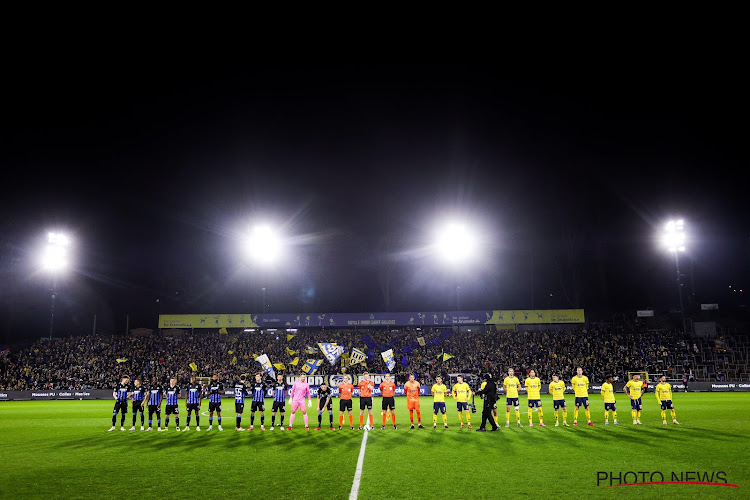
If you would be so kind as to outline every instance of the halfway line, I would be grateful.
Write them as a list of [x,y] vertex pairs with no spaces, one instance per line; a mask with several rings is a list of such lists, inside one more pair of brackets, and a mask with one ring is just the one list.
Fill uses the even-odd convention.
[[359,455],[352,487],[349,498],[349,500],[357,500],[358,496],[358,492],[360,485],[362,473],[363,462],[364,458],[367,439],[369,433],[368,431],[364,431]]

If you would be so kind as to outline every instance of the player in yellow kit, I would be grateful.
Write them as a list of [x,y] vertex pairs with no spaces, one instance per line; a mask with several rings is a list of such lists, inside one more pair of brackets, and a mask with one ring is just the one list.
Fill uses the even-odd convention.
[[433,398],[433,429],[437,428],[437,418],[438,412],[442,412],[442,417],[445,429],[448,429],[446,412],[445,397],[448,388],[442,383],[442,377],[438,376],[436,379],[436,383],[432,386],[431,390]]
[[609,425],[609,411],[612,410],[613,422],[614,425],[619,425],[617,419],[616,402],[613,385],[612,386],[613,376],[608,376],[606,382],[602,384],[601,391],[604,403],[605,412],[605,425]]
[[577,367],[577,375],[573,377],[571,381],[575,394],[574,426],[578,425],[577,420],[580,406],[584,406],[589,427],[595,425],[591,422],[588,397],[588,391],[589,381],[587,377],[583,375],[582,367]]
[[633,420],[633,425],[641,425],[640,416],[641,416],[642,400],[642,395],[644,388],[644,382],[638,379],[640,378],[638,374],[634,374],[631,380],[625,385],[625,391],[628,395],[631,401],[631,412]]
[[555,427],[559,427],[559,408],[562,408],[563,412],[563,426],[570,426],[567,422],[567,409],[564,397],[565,387],[565,383],[559,379],[558,375],[554,374],[553,377],[553,381],[549,385],[549,391],[553,398],[553,405],[555,417]]
[[452,394],[456,402],[459,419],[461,423],[461,428],[464,428],[463,414],[465,411],[468,428],[471,429],[470,412],[468,408],[468,400],[473,394],[468,384],[463,381],[462,375],[457,375],[457,382],[452,389]]
[[528,401],[528,411],[529,427],[533,427],[532,417],[533,415],[533,409],[536,408],[538,412],[539,420],[539,424],[542,428],[547,426],[543,423],[543,418],[542,405],[540,393],[541,387],[541,380],[535,376],[535,370],[529,370],[529,377],[524,381],[524,385],[527,391]]
[[671,384],[667,383],[665,376],[661,376],[659,380],[659,384],[656,385],[655,391],[657,400],[661,406],[661,414],[664,426],[667,424],[666,417],[666,411],[668,408],[671,412],[671,416],[674,424],[679,425],[679,423],[676,419],[676,414],[673,406],[672,397],[672,391]]
[[516,421],[518,427],[522,427],[520,420],[519,396],[518,391],[520,384],[519,380],[515,376],[513,368],[508,368],[508,375],[503,382],[503,387],[506,394],[506,427],[510,427],[510,409],[513,405],[515,409]]

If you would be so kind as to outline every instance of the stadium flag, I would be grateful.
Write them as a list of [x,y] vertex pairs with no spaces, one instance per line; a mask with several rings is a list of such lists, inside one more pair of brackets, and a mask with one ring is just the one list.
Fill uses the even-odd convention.
[[307,346],[305,350],[306,353],[309,354],[315,354],[318,352],[317,349],[313,348],[314,347]]
[[239,337],[234,337],[232,340],[232,344],[233,344],[237,343],[239,339],[237,338]]
[[390,372],[391,371],[392,371],[395,366],[395,362],[394,358],[393,349],[389,349],[386,351],[381,353],[381,355],[387,366]]
[[350,360],[350,354],[345,352],[341,356],[340,360],[341,366],[342,368],[346,368],[349,364]]
[[228,334],[226,327],[223,327],[219,329],[219,334],[225,335]]
[[297,351],[292,350],[288,347],[286,347],[286,351],[288,355],[293,356],[295,355]]
[[338,359],[343,352],[343,346],[339,346],[335,343],[327,343],[318,343],[319,347],[328,361],[329,361],[331,365],[335,365]]
[[253,355],[253,358],[257,360],[259,356],[259,355],[255,353],[251,354]]
[[424,337],[418,337],[417,340],[419,344],[419,345],[424,347],[426,344]]
[[293,334],[288,334],[286,335],[287,341],[289,341],[295,337],[295,335]]
[[123,363],[129,360],[127,359],[129,358],[118,358],[116,359],[117,363]]
[[276,363],[272,365],[278,370],[281,371],[285,370],[285,365],[281,363]]
[[444,353],[443,356],[443,361],[447,361],[447,360],[452,358],[456,356],[451,355],[447,353]]
[[229,350],[228,353],[228,354],[232,355],[230,354],[234,354],[234,351],[233,350]]
[[262,355],[257,357],[256,361],[260,363],[263,368],[265,372],[273,378],[275,378],[275,372],[273,367],[266,353]]
[[237,358],[238,357],[234,356],[230,363],[230,365],[232,365],[236,364],[237,360]]
[[189,365],[194,372],[198,370],[198,368],[195,362],[191,362]]
[[323,360],[319,360],[307,359],[301,369],[303,372],[309,375],[313,375],[320,365]]
[[295,357],[289,364],[296,366],[297,366],[299,361],[299,357]]
[[356,348],[352,348],[350,355],[350,360],[349,365],[352,366],[365,361],[367,356],[364,352]]

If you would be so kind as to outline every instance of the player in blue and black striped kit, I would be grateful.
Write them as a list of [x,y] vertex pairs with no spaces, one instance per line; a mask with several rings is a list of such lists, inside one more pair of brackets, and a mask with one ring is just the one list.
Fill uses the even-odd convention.
[[201,401],[203,396],[203,388],[197,381],[197,377],[192,375],[190,384],[187,389],[186,394],[187,421],[186,426],[183,430],[183,433],[190,430],[191,412],[195,412],[196,422],[196,430],[200,432],[200,416],[199,414]]
[[148,394],[148,427],[146,431],[152,431],[153,414],[156,413],[157,419],[157,430],[162,432],[161,425],[161,405],[163,401],[163,394],[164,392],[156,377],[153,377],[152,381],[149,387]]
[[276,414],[278,410],[281,413],[280,418],[280,424],[279,429],[284,431],[284,421],[286,396],[289,388],[285,382],[283,375],[279,374],[276,382],[273,386],[273,392],[272,421],[270,430],[274,430]]
[[218,416],[218,430],[223,431],[221,424],[221,397],[225,392],[223,384],[219,382],[218,375],[214,374],[208,388],[209,396],[209,426],[207,430],[208,431],[212,430],[213,416],[215,410]]
[[141,425],[139,430],[144,431],[144,406],[146,391],[145,387],[141,384],[141,380],[137,378],[134,382],[134,386],[131,393],[132,401],[132,427],[128,430],[134,431],[137,417],[137,413],[140,413]]
[[121,424],[121,430],[125,432],[124,423],[127,411],[127,402],[130,390],[129,377],[127,375],[123,376],[119,385],[113,392],[113,397],[116,401],[114,407],[112,417],[112,426],[108,431],[115,431],[116,418],[118,413],[122,411]]
[[265,432],[264,421],[264,405],[267,388],[267,386],[263,380],[261,374],[255,374],[255,381],[252,386],[251,423],[249,430],[254,430],[254,424],[255,412],[260,410],[261,430]]
[[244,408],[245,398],[251,394],[247,391],[246,380],[246,375],[242,374],[239,381],[235,383],[234,388],[236,419],[236,431],[245,431],[245,429],[241,428],[241,421]]
[[169,420],[171,415],[175,415],[176,430],[180,432],[179,419],[179,412],[178,401],[180,397],[180,387],[176,385],[177,379],[173,376],[170,380],[170,384],[166,390],[166,399],[165,422],[164,431],[168,431]]

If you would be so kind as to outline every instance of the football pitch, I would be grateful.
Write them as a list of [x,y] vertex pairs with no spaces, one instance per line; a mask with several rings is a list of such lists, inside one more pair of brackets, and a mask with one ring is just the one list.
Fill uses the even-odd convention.
[[[405,398],[396,398],[398,430],[381,430],[380,399],[374,398],[375,429],[367,434],[358,493],[360,499],[424,498],[429,499],[515,498],[523,495],[538,498],[682,498],[695,495],[704,498],[750,498],[750,393],[675,393],[676,414],[681,425],[663,425],[653,392],[644,395],[643,425],[633,426],[628,398],[618,394],[618,426],[604,426],[603,404],[598,394],[592,394],[591,415],[596,427],[588,427],[582,410],[578,427],[555,427],[550,396],[543,398],[545,427],[528,427],[526,408],[521,408],[522,429],[517,427],[511,411],[511,428],[505,428],[505,406],[499,406],[500,432],[474,432],[481,421],[480,400],[472,417],[473,429],[460,428],[454,401],[448,397],[448,429],[443,429],[440,416],[437,429],[432,429],[432,399],[421,398],[423,429],[410,430]],[[243,498],[248,497],[349,499],[365,433],[354,430],[328,431],[328,414],[324,414],[324,430],[316,431],[318,412],[310,412],[311,431],[305,432],[299,411],[292,432],[261,431],[257,413],[254,432],[236,432],[233,400],[223,401],[223,432],[208,428],[207,402],[202,405],[201,432],[195,432],[194,418],[190,432],[175,432],[173,418],[168,432],[143,432],[120,432],[109,432],[113,401],[41,401],[0,403],[0,455],[3,473],[0,482],[0,498],[179,498]],[[568,397],[568,423],[573,421],[572,397]],[[181,426],[185,426],[186,412],[180,400]],[[251,413],[246,410],[241,425],[248,427]],[[690,484],[629,484],[634,483],[673,483],[682,481]],[[128,412],[125,428],[130,428],[132,417]],[[334,411],[334,426],[338,427],[338,411]],[[359,426],[355,400],[355,429]],[[270,426],[270,412],[266,412],[266,427]]]

